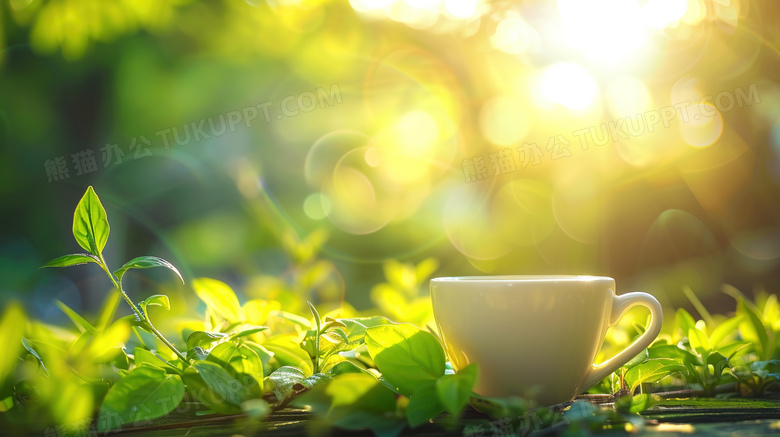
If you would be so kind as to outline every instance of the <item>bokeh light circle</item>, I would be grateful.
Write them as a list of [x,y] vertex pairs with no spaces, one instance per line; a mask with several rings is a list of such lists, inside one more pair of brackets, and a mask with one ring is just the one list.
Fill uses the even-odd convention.
[[679,125],[681,134],[684,140],[691,146],[700,148],[710,146],[718,140],[723,131],[723,121],[719,110],[713,105],[704,103],[689,106],[684,109],[685,113]]
[[509,241],[519,246],[531,246],[539,243],[548,237],[555,227],[555,220],[552,209],[552,189],[540,181],[529,179],[517,179],[509,182],[502,186],[491,200],[491,216],[494,222],[493,230],[504,234]]
[[607,106],[612,115],[617,118],[639,114],[651,109],[652,101],[649,90],[639,79],[629,76],[620,76],[610,81],[606,88],[606,100]]
[[518,99],[506,96],[500,96],[492,99],[485,103],[480,112],[479,125],[482,133],[485,138],[492,143],[501,146],[510,146],[520,142],[529,132],[533,123],[532,119],[525,109],[524,103]]
[[446,232],[451,242],[456,249],[468,257],[477,260],[488,260],[500,258],[510,252],[513,247],[504,231],[495,227],[496,222],[490,213],[490,202],[480,188],[469,185],[453,188],[444,206],[443,220]]
[[352,150],[363,147],[369,142],[370,138],[366,135],[360,132],[352,130],[338,130],[326,134],[317,139],[309,150],[304,162],[304,175],[307,182],[313,187],[319,188],[333,177],[333,172],[336,165],[343,156]]
[[593,77],[586,68],[574,63],[562,62],[548,67],[542,74],[539,85],[541,96],[546,102],[559,104],[571,110],[580,111],[590,108],[595,105],[599,95],[598,85]]

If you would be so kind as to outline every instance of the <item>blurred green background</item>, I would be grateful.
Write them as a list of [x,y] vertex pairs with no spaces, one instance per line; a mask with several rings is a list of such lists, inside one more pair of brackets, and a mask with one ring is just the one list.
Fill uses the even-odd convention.
[[[690,305],[681,290],[688,285],[712,311],[732,309],[732,301],[717,291],[727,282],[749,293],[755,288],[778,289],[780,250],[780,89],[777,82],[780,6],[773,1],[685,0],[592,1],[362,0],[133,1],[129,0],[0,0],[0,190],[2,210],[0,241],[0,304],[20,299],[34,316],[50,321],[66,319],[52,303],[56,297],[78,311],[95,312],[109,284],[96,267],[37,270],[47,260],[78,250],[70,232],[73,209],[88,185],[93,185],[104,203],[112,228],[105,258],[115,268],[136,255],[157,255],[172,261],[188,280],[206,275],[229,282],[242,298],[297,296],[320,302],[348,302],[360,311],[378,306],[398,319],[416,319],[414,305],[425,305],[428,276],[479,274],[590,274],[614,276],[621,291],[642,290],[656,295],[666,307]],[[195,296],[166,272],[134,274],[128,288],[139,299],[162,287],[178,300],[179,313],[194,314]]]

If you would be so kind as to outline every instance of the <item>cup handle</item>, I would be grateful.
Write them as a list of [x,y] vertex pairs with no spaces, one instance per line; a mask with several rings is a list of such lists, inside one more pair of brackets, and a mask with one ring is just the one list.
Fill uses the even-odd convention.
[[631,292],[614,297],[612,309],[610,316],[610,327],[616,325],[626,311],[637,305],[642,305],[648,308],[651,314],[650,324],[643,334],[625,349],[609,359],[598,365],[593,364],[589,371],[582,389],[585,390],[591,387],[629,361],[651,344],[661,330],[663,315],[661,304],[652,295],[642,292]]

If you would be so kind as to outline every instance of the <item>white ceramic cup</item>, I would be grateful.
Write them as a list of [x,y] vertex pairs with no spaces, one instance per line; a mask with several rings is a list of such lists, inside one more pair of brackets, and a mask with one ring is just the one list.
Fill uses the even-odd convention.
[[[523,396],[531,389],[539,389],[535,398],[540,405],[552,405],[569,401],[629,361],[650,345],[660,331],[662,323],[662,309],[658,301],[650,294],[637,291],[616,296],[614,278],[594,276],[475,276],[471,277],[447,277],[431,279],[430,286],[434,314],[448,357],[456,370],[476,362],[479,369],[475,393],[489,397]],[[645,332],[629,346],[611,358],[598,365],[594,362],[609,327],[614,326],[628,309],[637,305],[647,306],[651,314],[651,321]]]

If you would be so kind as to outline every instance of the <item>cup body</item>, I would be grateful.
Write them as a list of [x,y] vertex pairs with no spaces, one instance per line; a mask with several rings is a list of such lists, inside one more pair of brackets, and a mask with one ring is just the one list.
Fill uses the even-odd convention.
[[535,392],[535,398],[541,405],[551,405],[571,400],[580,393],[609,327],[616,285],[612,278],[591,276],[486,276],[438,278],[431,280],[430,285],[434,314],[447,354],[454,368],[458,370],[472,363],[477,363],[479,370],[475,393],[489,397],[525,396]]

